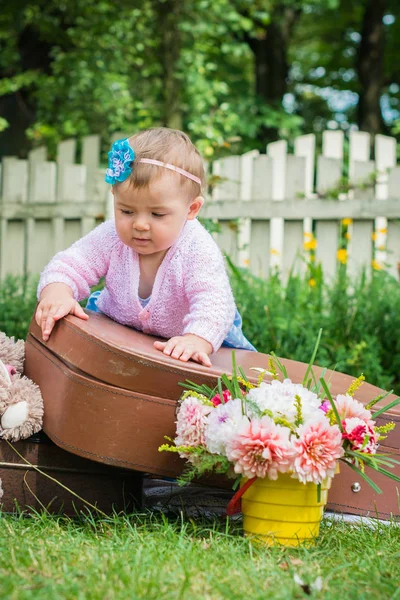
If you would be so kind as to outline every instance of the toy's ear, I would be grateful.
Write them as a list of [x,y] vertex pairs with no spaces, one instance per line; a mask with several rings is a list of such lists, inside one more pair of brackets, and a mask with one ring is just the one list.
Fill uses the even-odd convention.
[[4,363],[0,360],[0,385],[2,385],[6,387],[11,387],[12,383],[11,377],[9,372]]
[[6,336],[3,332],[0,332],[0,359],[3,363],[12,365],[19,373],[23,372],[24,359],[25,355],[25,344],[23,340],[19,340],[15,341],[14,337],[10,337]]

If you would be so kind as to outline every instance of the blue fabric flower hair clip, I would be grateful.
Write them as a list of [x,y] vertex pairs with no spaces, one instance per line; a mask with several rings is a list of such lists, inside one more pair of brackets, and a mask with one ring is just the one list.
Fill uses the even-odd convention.
[[135,154],[129,143],[128,139],[127,139],[118,140],[113,143],[111,150],[108,154],[108,167],[106,171],[105,181],[113,186],[117,182],[124,182],[132,172],[132,164],[135,158]]

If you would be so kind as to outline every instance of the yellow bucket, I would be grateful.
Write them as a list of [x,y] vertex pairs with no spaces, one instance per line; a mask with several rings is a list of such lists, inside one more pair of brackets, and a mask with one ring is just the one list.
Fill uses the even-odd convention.
[[318,496],[317,485],[312,483],[304,484],[287,474],[280,474],[275,482],[267,478],[263,479],[259,478],[246,490],[242,497],[243,528],[246,536],[251,536],[269,545],[297,546],[305,543],[310,545],[318,535],[324,508],[327,502],[327,496],[331,483],[331,479],[325,480],[321,485],[320,500]]

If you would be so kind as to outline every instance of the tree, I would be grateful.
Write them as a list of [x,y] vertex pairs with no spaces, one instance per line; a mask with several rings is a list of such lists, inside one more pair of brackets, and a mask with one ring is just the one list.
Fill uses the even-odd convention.
[[[316,6],[304,14],[296,29],[290,53],[292,68],[289,90],[293,97],[294,112],[303,116],[309,130],[322,130],[334,120],[346,130],[352,124],[372,133],[387,132],[398,112],[399,102],[399,88],[395,82],[400,80],[398,57],[400,53],[400,5],[394,0],[388,0],[387,9],[379,16],[376,12],[381,0],[374,2],[367,0],[355,3],[349,3],[342,0],[337,11],[324,5]],[[374,11],[374,20],[370,18],[371,5]],[[379,34],[372,36],[372,30]]]
[[387,130],[382,115],[380,103],[385,81],[384,66],[385,32],[385,26],[383,20],[388,7],[387,0],[365,0],[361,29],[361,38],[358,50],[356,65],[360,87],[358,107],[358,124],[361,130],[376,134]]
[[160,34],[160,41],[159,45],[160,53],[159,57],[162,67],[162,111],[161,118],[163,125],[177,129],[182,129],[183,125],[182,104],[181,92],[182,84],[182,79],[180,69],[181,45],[181,37],[180,24],[183,14],[183,0],[156,0],[154,7],[155,12],[157,16],[157,29]]
[[[340,0],[144,0],[121,0],[117,6],[110,0],[77,0],[60,3],[55,0],[14,0],[0,16],[0,132],[9,121],[9,128],[0,135],[0,153],[25,155],[30,144],[47,144],[54,152],[56,141],[66,137],[97,133],[106,141],[114,131],[132,132],[149,126],[164,125],[186,129],[207,157],[256,148],[264,151],[267,142],[277,138],[290,138],[300,133],[324,129],[335,119],[343,129],[357,122],[375,132],[390,127],[400,107],[399,69],[400,41],[400,7],[397,0],[362,0],[351,3]],[[380,31],[379,41],[371,41],[372,31]],[[384,106],[383,124],[379,113]]]

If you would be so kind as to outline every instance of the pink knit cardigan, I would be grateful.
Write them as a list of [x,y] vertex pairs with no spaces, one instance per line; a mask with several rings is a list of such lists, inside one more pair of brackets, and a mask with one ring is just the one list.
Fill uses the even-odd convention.
[[188,333],[195,334],[209,341],[215,351],[220,347],[233,323],[236,308],[221,252],[212,237],[196,219],[186,223],[177,241],[168,251],[157,272],[149,303],[143,309],[138,296],[140,271],[138,254],[119,240],[113,221],[106,221],[66,250],[58,253],[42,272],[38,288],[38,297],[45,286],[59,281],[70,286],[77,301],[89,296],[91,286],[96,285],[105,276],[105,287],[98,299],[97,305],[100,311],[116,321],[147,333],[167,338]]

